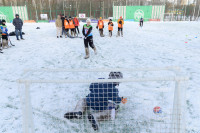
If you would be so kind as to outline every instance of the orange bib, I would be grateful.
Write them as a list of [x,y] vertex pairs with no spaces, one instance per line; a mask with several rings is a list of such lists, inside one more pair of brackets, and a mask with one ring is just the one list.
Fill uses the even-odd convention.
[[98,27],[100,28],[98,29],[103,29],[104,23],[103,25],[103,21],[99,21]]
[[108,25],[108,29],[109,31],[113,31],[113,27],[112,24],[114,23],[112,23]]
[[69,29],[69,24],[67,20],[64,20],[64,23],[65,29]]
[[75,27],[72,19],[70,22],[69,20],[69,25],[70,29],[74,29]]

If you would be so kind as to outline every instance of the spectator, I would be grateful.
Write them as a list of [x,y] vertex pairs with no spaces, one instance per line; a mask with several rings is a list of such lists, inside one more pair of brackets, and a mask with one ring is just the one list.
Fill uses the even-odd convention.
[[13,24],[15,27],[15,32],[17,40],[19,40],[18,34],[19,35],[20,33],[20,36],[21,40],[25,40],[24,39],[22,36],[22,31],[23,21],[20,19],[18,14],[16,14],[16,18],[13,20]]

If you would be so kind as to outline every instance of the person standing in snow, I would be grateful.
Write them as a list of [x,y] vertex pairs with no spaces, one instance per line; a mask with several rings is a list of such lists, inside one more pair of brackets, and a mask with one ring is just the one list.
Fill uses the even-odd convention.
[[62,21],[60,15],[58,15],[55,23],[57,31],[57,38],[59,38],[59,35],[61,39],[62,37]]
[[92,30],[91,21],[92,20],[88,19],[86,20],[87,24],[84,25],[83,28],[82,32],[84,36],[85,53],[86,53],[85,59],[88,59],[89,57],[89,50],[88,43],[90,47],[94,50],[95,54],[97,54],[96,48],[93,43],[93,37]]
[[143,26],[144,19],[142,17],[140,20],[140,27],[144,27]]
[[71,16],[69,18],[69,27],[71,31],[71,36],[75,36],[75,23]]
[[75,23],[75,32],[76,34],[80,34],[79,29],[79,21],[77,17],[73,17],[75,18],[73,19]]
[[[74,110],[74,112],[69,112],[64,115],[64,118],[71,119],[79,119],[83,118],[83,114],[87,111],[89,112],[88,117],[88,119],[92,125],[92,126],[95,131],[99,129],[99,125],[98,122],[101,121],[109,120],[113,120],[115,119],[121,102],[124,104],[127,102],[127,98],[119,97],[119,91],[117,87],[121,83],[113,82],[111,83],[91,83],[89,88],[90,92],[85,98],[79,100]],[[109,79],[121,79],[123,78],[123,74],[120,72],[110,72],[109,77]]]
[[2,38],[2,49],[9,48],[8,41],[8,30],[6,25],[6,21],[4,20],[2,20],[2,25],[0,27],[2,34],[1,32]]
[[[0,41],[2,41],[1,40],[2,38],[2,31],[0,27]],[[2,42],[1,42],[0,43],[1,43],[0,46],[0,53],[2,51],[1,46],[2,48]],[[0,26],[2,25],[2,20],[0,20]]]
[[111,18],[108,23],[109,36],[112,37],[112,33],[114,24],[113,23]]
[[63,13],[61,17],[62,23],[62,35],[65,34],[66,35],[64,23],[65,18]]
[[18,14],[16,14],[16,18],[14,19],[13,20],[13,24],[15,27],[15,32],[17,40],[19,40],[18,35],[19,33],[20,35],[21,40],[25,40],[24,39],[22,35],[22,31],[23,21],[20,19]]
[[120,32],[121,30],[121,35],[123,38],[123,29],[124,21],[121,15],[120,20],[119,18],[117,22],[118,24],[118,35],[116,36],[120,36]]
[[67,20],[67,16],[65,16],[64,24],[65,30],[65,37],[66,39],[68,35],[69,37],[69,27],[70,29],[68,18]]
[[101,37],[104,37],[103,32],[104,27],[104,23],[102,19],[102,18],[101,16],[97,24],[96,28],[98,29],[99,27],[99,32]]

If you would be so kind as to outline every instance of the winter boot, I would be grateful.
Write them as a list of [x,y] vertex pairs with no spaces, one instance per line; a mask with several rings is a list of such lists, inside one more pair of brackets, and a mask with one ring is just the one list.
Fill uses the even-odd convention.
[[120,35],[120,31],[118,31],[117,37],[121,36]]
[[98,130],[98,125],[95,119],[94,120],[94,116],[91,114],[89,114],[88,117],[88,119],[92,125],[92,126],[95,131]]
[[62,38],[62,36],[59,37]]
[[97,51],[95,46],[93,49],[95,54],[96,55],[97,55]]
[[78,35],[75,31],[74,33],[74,37],[78,36]]
[[123,38],[123,31],[121,31],[121,35]]
[[103,30],[101,32],[101,37],[104,37]]
[[72,30],[71,33],[72,38],[74,33]]
[[100,37],[101,35],[101,31],[99,31]]
[[66,113],[64,116],[64,118],[71,119],[81,119],[83,114],[82,112],[68,112],[70,113]]
[[86,55],[85,58],[86,59],[90,58],[89,57],[89,48],[85,48]]
[[109,37],[111,37],[111,32],[109,32]]
[[9,42],[5,39],[3,39],[2,42],[2,49],[9,48],[8,43]]
[[59,36],[56,37],[59,38]]

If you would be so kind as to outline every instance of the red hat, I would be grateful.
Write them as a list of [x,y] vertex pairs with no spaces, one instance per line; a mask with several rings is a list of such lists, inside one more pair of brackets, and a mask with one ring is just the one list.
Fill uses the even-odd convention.
[[122,16],[120,16],[120,19],[122,19]]

